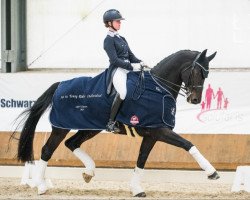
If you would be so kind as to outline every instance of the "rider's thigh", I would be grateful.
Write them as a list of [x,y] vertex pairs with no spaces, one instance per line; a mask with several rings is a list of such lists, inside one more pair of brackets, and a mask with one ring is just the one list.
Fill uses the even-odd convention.
[[127,83],[127,75],[128,71],[122,68],[117,68],[117,69],[114,75],[113,80],[113,84],[116,90],[120,95],[120,98],[124,100],[126,96],[127,92],[126,81]]

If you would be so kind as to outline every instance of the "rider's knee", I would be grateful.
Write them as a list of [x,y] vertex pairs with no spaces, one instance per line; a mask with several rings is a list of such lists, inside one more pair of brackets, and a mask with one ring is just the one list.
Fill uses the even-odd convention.
[[126,98],[126,92],[122,92],[118,94],[120,94],[120,99],[123,100]]

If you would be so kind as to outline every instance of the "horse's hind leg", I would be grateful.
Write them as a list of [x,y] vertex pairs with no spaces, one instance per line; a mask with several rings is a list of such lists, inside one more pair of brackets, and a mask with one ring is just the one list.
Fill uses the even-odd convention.
[[94,175],[95,168],[95,164],[92,158],[83,150],[80,147],[82,143],[92,138],[100,132],[101,131],[88,130],[82,131],[84,130],[80,130],[74,135],[65,141],[65,145],[71,150],[76,157],[80,159],[83,164],[85,165],[85,169],[82,175],[85,181],[85,182],[89,183],[92,178]]
[[43,194],[47,191],[47,187],[44,178],[47,165],[48,162],[51,157],[56,149],[65,137],[69,131],[69,130],[52,127],[52,131],[50,136],[47,141],[45,145],[42,147],[41,158],[36,165],[36,171],[34,179],[34,183],[38,188],[38,194]]
[[220,177],[219,176],[215,169],[211,164],[200,152],[191,142],[183,138],[182,137],[171,130],[166,128],[161,128],[163,129],[157,129],[156,128],[155,133],[152,133],[152,137],[154,137],[158,140],[184,149],[189,152],[192,156],[197,162],[202,169],[204,170],[207,175],[209,179],[217,179]]

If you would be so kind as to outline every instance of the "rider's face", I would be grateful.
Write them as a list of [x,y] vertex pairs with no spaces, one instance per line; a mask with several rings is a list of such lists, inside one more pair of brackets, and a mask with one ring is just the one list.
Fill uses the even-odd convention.
[[121,20],[114,20],[113,22],[113,26],[117,31],[120,30],[121,22]]

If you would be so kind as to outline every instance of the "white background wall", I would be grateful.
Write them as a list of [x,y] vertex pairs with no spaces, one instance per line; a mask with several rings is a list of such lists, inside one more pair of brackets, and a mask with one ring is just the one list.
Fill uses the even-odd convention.
[[122,24],[121,35],[125,36],[136,56],[153,66],[165,57],[176,51],[184,49],[188,49],[201,51],[207,48],[209,53],[218,52],[216,59],[212,62],[212,67],[250,67],[250,0],[148,0],[35,0],[27,0],[27,8],[28,56],[29,68],[55,68],[59,67],[68,68],[82,68],[99,67],[104,68],[108,66],[108,59],[103,49],[103,40],[107,31],[103,25],[102,20],[102,15],[107,9],[114,8],[119,9],[126,19]]

